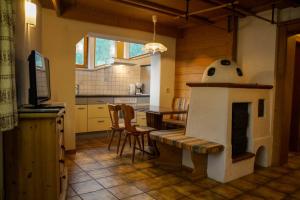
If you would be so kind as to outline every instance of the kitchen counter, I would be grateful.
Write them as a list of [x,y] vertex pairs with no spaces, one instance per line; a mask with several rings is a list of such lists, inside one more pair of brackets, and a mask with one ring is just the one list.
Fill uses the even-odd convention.
[[[116,103],[119,104],[123,103],[140,104],[149,104],[150,102],[150,95],[147,94],[143,95],[106,95],[98,94],[100,95],[80,94],[78,95],[76,95],[76,105],[98,104],[104,104],[108,103],[112,104]],[[124,100],[125,98],[125,102]]]
[[74,97],[82,97],[86,98],[93,97],[150,97],[150,95],[149,94],[135,95],[121,95],[105,94],[79,94]]

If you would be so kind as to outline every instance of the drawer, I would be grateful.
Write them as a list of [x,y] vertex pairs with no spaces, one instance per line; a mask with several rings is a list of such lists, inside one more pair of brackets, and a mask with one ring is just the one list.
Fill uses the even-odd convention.
[[97,118],[104,117],[102,118],[107,117],[107,118],[109,117],[109,113],[107,104],[96,104],[94,105],[88,105],[88,118]]
[[136,116],[139,117],[146,117],[146,113],[144,112],[136,112]]
[[104,104],[111,103],[112,105],[113,101],[113,97],[89,97],[88,100],[88,104],[92,104],[90,105],[97,104]]
[[88,119],[88,132],[99,131],[110,130],[111,125],[110,118],[91,118],[93,119]]

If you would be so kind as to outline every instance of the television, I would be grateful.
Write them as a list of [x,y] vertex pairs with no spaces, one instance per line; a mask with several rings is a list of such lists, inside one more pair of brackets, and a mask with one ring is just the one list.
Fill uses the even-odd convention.
[[49,60],[41,55],[38,51],[32,50],[31,53],[28,58],[29,64],[29,75],[30,79],[29,98],[29,104],[30,104],[37,107],[43,105],[40,103],[47,101],[51,98],[50,83],[50,77]]

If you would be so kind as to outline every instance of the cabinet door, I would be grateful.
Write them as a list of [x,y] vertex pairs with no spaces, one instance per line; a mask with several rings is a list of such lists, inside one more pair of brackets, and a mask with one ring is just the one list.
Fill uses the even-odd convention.
[[93,105],[88,105],[88,118],[107,118],[105,117],[109,118],[109,113],[107,104],[97,104]]
[[89,118],[88,121],[88,132],[98,131],[102,131],[109,130],[111,125],[110,118]]
[[78,133],[83,132],[87,132],[87,114],[88,112],[87,113],[88,108],[87,110],[87,105],[76,105],[75,114],[75,132]]
[[137,112],[136,115],[137,120],[137,124],[140,126],[147,126],[146,113],[144,112]]

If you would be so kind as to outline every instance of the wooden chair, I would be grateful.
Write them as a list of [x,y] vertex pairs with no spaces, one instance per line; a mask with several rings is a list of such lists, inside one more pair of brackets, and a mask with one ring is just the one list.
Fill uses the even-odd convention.
[[112,131],[110,141],[108,147],[108,149],[109,151],[114,137],[115,133],[119,133],[117,148],[117,153],[118,155],[120,143],[122,135],[122,132],[123,134],[125,128],[124,124],[120,124],[119,121],[119,111],[121,111],[121,106],[119,105],[115,105],[109,104],[108,107],[109,112],[112,126],[111,127]]
[[[180,127],[184,127],[186,126],[186,122],[187,114],[171,114],[169,118],[165,119],[163,119],[163,123],[164,122],[166,127],[171,126]],[[172,105],[173,108],[180,109],[187,109],[188,111],[189,104],[188,99],[183,97],[176,97],[178,98],[174,98]]]
[[[134,119],[134,115],[135,115],[133,107],[124,104],[120,106],[124,115],[125,131],[125,138],[120,152],[120,156],[122,156],[123,152],[127,139],[133,136],[132,155],[132,163],[134,162],[135,156],[136,143],[138,143],[139,148],[141,151],[142,149],[143,155],[145,151],[144,146],[145,148],[144,141],[144,136],[146,135],[150,144],[153,146],[154,146],[150,138],[150,132],[154,130],[156,130],[155,129],[148,127],[138,127],[134,125],[131,124],[131,120]],[[140,135],[142,138],[142,146],[139,137]]]

